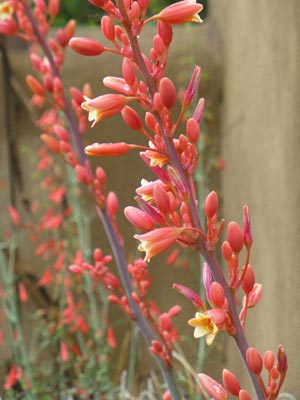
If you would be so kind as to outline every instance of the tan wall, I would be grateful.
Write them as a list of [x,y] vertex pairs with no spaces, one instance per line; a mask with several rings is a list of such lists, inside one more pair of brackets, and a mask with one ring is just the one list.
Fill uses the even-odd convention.
[[[299,308],[300,296],[300,154],[300,76],[300,4],[298,0],[289,0],[284,2],[277,0],[211,0],[209,3],[212,15],[219,29],[223,47],[224,78],[223,83],[224,94],[222,120],[223,154],[226,166],[223,181],[224,212],[226,220],[235,219],[241,220],[241,207],[246,203],[251,209],[254,240],[252,263],[255,267],[257,280],[263,284],[263,297],[256,310],[252,312],[247,331],[250,344],[256,346],[262,353],[268,349],[275,350],[280,342],[285,345],[289,358],[289,372],[284,389],[300,399],[300,361],[299,340],[300,318]],[[228,355],[232,362],[232,370],[237,370],[234,353],[230,351]]]

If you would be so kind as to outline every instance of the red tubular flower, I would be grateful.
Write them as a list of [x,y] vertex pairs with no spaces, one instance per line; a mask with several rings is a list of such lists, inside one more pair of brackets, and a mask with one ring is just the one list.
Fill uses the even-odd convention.
[[88,117],[89,121],[94,121],[92,127],[98,122],[103,119],[107,118],[120,112],[125,106],[128,102],[134,99],[134,98],[127,97],[123,95],[117,94],[108,94],[100,96],[93,99],[88,99],[90,98],[85,97],[85,102],[81,103],[81,108],[89,112],[89,116]]
[[76,52],[82,55],[87,56],[96,56],[102,54],[105,50],[105,49],[101,44],[94,40],[89,38],[81,37],[73,37],[69,42],[69,46]]
[[45,92],[43,87],[38,80],[31,75],[27,75],[26,78],[26,82],[28,86],[31,90],[33,93],[38,95],[43,96]]
[[133,236],[141,242],[138,248],[141,251],[146,251],[145,259],[149,261],[154,256],[163,252],[173,245],[177,240],[182,233],[184,232],[185,228],[166,227],[164,228],[160,228],[156,229],[144,234],[140,235],[135,235]]
[[136,146],[132,144],[128,144],[124,142],[120,142],[116,143],[95,143],[91,145],[85,147],[85,152],[87,155],[94,156],[102,156],[106,157],[115,156],[119,156],[127,154],[132,149],[136,148]]
[[195,22],[200,23],[202,21],[198,14],[203,9],[202,5],[196,2],[196,0],[185,0],[174,3],[165,8],[158,14],[150,18],[148,21],[155,19],[163,21],[170,24],[182,24],[188,22]]

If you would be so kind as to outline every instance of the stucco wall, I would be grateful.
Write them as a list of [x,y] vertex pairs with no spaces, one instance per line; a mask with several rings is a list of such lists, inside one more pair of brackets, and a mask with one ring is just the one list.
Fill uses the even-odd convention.
[[[300,358],[299,341],[300,319],[299,307],[300,297],[300,271],[299,267],[300,251],[300,89],[300,0],[289,0],[284,2],[277,0],[213,0],[209,2],[211,15],[219,28],[223,51],[223,77],[222,150],[226,166],[223,178],[223,188],[224,212],[226,220],[237,219],[241,222],[241,210],[244,203],[248,204],[251,210],[254,244],[251,261],[256,271],[257,280],[263,284],[263,296],[256,310],[251,311],[247,332],[250,344],[256,346],[262,353],[268,349],[276,350],[279,343],[284,344],[289,357],[289,371],[284,389],[300,399]],[[231,361],[233,370],[239,370],[234,350],[230,347],[228,357]]]

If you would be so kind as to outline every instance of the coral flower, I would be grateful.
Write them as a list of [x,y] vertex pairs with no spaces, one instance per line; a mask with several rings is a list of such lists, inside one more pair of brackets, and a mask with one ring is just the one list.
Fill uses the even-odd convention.
[[168,227],[163,228],[159,228],[151,231],[144,234],[138,235],[134,235],[135,238],[141,241],[140,245],[138,246],[138,250],[146,252],[145,259],[149,261],[153,257],[158,254],[166,250],[174,244],[186,228]]
[[184,0],[175,3],[165,8],[158,14],[148,19],[147,22],[150,20],[157,19],[165,22],[169,24],[180,24],[188,22],[195,22],[200,23],[202,21],[198,14],[203,9],[202,5],[196,2],[196,0]]
[[206,336],[206,343],[207,345],[211,345],[214,339],[218,332],[218,328],[214,321],[207,315],[198,312],[195,314],[195,318],[190,319],[188,322],[189,325],[195,328],[194,332],[194,336],[195,338],[199,338],[203,336]]
[[81,104],[81,108],[89,112],[89,116],[88,117],[89,121],[94,121],[92,127],[99,121],[109,117],[118,113],[123,109],[128,102],[134,99],[134,98],[118,94],[108,94],[100,96],[93,99],[89,99],[88,97],[84,96],[85,100],[86,101]]

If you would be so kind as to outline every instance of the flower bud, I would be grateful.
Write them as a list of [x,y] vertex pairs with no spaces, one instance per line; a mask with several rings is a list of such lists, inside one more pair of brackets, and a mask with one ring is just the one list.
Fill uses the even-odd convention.
[[252,247],[253,240],[251,230],[250,219],[250,215],[248,206],[245,205],[243,208],[243,227],[244,239],[244,243],[247,249],[250,249],[251,245]]
[[[184,95],[183,104],[185,106],[189,106],[192,102],[197,92],[199,85],[201,77],[201,69],[199,66],[195,66],[194,69],[189,85]],[[197,122],[199,123],[198,119]]]
[[176,100],[176,91],[173,83],[169,78],[165,77],[163,78],[162,78],[159,84],[159,91],[163,105],[167,108],[170,109],[172,108]]
[[259,375],[261,373],[263,366],[262,358],[258,351],[254,348],[252,347],[250,347],[247,349],[246,356],[247,363],[250,369],[255,375]]
[[150,231],[154,229],[154,224],[153,220],[150,215],[149,215],[143,211],[135,207],[129,206],[124,209],[124,212],[125,216],[132,225],[138,229],[144,232],[146,232]]
[[176,284],[173,284],[173,288],[183,295],[190,301],[191,301],[196,308],[201,310],[205,311],[206,309],[205,305],[203,301],[200,297],[199,295],[198,295],[192,290],[182,285],[178,284],[174,283]]
[[257,283],[256,283],[253,288],[248,297],[248,308],[254,307],[259,301],[261,297],[262,293],[262,285]]
[[205,100],[202,97],[198,102],[194,112],[193,117],[198,123],[198,125],[201,121],[203,117],[204,113]]
[[101,22],[101,27],[103,35],[110,41],[114,41],[115,39],[115,28],[112,19],[108,16],[106,15],[102,17]]
[[241,388],[237,378],[236,377],[233,373],[226,369],[224,369],[222,375],[223,383],[225,387],[229,392],[235,396],[238,396]]
[[107,211],[110,216],[114,216],[117,214],[119,206],[118,199],[115,193],[116,192],[110,192],[108,193],[106,201],[106,205]]
[[166,23],[162,21],[158,21],[157,27],[159,36],[162,38],[164,45],[168,47],[172,41],[173,33],[172,29],[172,25]]
[[279,345],[278,348],[277,356],[278,364],[277,366],[279,373],[286,373],[286,372],[288,368],[287,357],[284,349],[282,345]]
[[87,56],[95,56],[99,55],[105,51],[105,49],[101,44],[94,40],[89,38],[79,37],[73,37],[69,42],[69,46],[76,52],[82,55]]
[[90,156],[102,156],[106,157],[117,156],[126,155],[128,152],[136,147],[135,145],[131,145],[124,142],[119,142],[117,143],[95,143],[91,145],[85,147],[85,153]]
[[275,357],[273,352],[269,350],[270,351],[266,351],[263,358],[264,365],[267,370],[270,371],[274,365],[274,361]]
[[198,141],[200,134],[200,128],[198,122],[193,118],[189,118],[186,125],[186,129],[187,135],[189,139],[192,143],[196,143]]
[[247,269],[245,273],[242,281],[242,285],[243,291],[247,294],[249,294],[253,288],[255,283],[255,277],[253,269],[251,265],[249,264],[248,263]]
[[51,17],[55,17],[58,14],[60,5],[60,0],[49,0],[48,5],[48,12]]
[[44,89],[44,88],[41,84],[36,78],[31,75],[27,75],[26,78],[26,83],[33,93],[38,95],[43,96],[45,92]]
[[125,57],[123,60],[122,67],[122,74],[124,78],[129,85],[131,85],[135,82],[136,78],[135,68],[133,63],[130,59]]
[[205,216],[208,218],[212,218],[217,212],[218,208],[218,197],[215,191],[211,191],[207,196],[205,200],[204,209]]
[[227,239],[233,251],[233,252],[238,253],[241,251],[244,243],[243,233],[240,227],[239,226],[235,221],[231,221],[228,225],[227,230]]
[[240,389],[239,396],[239,400],[252,400],[251,396],[248,393],[248,392],[242,389],[241,391]]
[[203,386],[208,395],[215,400],[226,400],[228,399],[228,395],[226,391],[220,384],[210,377],[208,375],[201,373],[202,374],[198,374],[198,377],[202,386]]
[[166,191],[164,189],[160,184],[155,184],[153,187],[153,195],[156,207],[158,208],[160,212],[161,212],[165,215],[169,213],[170,211],[170,205],[169,198]]
[[222,286],[217,282],[212,282],[212,283],[209,290],[209,294],[210,302],[216,307],[220,307],[220,309],[223,305],[225,300],[224,290]]
[[56,154],[60,153],[61,150],[59,142],[52,137],[51,135],[45,133],[40,135],[41,140],[52,152]]
[[202,22],[202,21],[198,14],[203,8],[201,4],[187,0],[183,0],[170,5],[163,9],[159,14],[155,15],[152,19],[157,19],[165,22],[171,24],[182,24],[188,22]]
[[228,242],[226,241],[224,241],[222,245],[222,254],[224,258],[227,262],[229,262],[232,256],[232,250]]
[[165,47],[164,43],[162,39],[159,35],[155,35],[153,39],[153,48],[157,55],[161,55],[165,53]]
[[142,128],[142,123],[141,119],[138,114],[135,110],[128,106],[125,106],[121,112],[123,118],[125,122],[131,129],[136,130],[141,130]]

